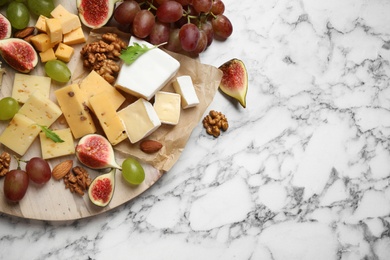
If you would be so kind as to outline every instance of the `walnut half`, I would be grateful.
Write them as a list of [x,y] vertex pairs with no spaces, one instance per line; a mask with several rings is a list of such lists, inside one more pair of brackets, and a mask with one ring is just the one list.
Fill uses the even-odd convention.
[[9,171],[10,164],[11,160],[11,158],[10,154],[6,152],[2,152],[0,155],[0,177],[2,177],[6,175]]

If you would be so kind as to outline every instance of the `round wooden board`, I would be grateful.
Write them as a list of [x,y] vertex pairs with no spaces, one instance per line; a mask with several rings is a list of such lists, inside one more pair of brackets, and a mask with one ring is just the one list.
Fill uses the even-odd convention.
[[[147,164],[143,164],[146,175],[145,181],[140,186],[131,186],[124,181],[119,170],[116,173],[115,191],[112,200],[108,206],[103,208],[95,206],[90,202],[87,193],[82,197],[76,194],[71,193],[65,186],[62,180],[58,181],[52,179],[44,185],[37,185],[31,182],[24,198],[18,203],[9,203],[4,196],[3,192],[0,192],[0,211],[7,214],[24,218],[53,221],[73,220],[92,216],[112,209],[136,197],[149,188],[162,176],[162,172]],[[15,70],[8,67],[3,61],[2,67],[6,69],[0,89],[0,98],[11,95]],[[31,158],[35,156],[41,156],[40,149],[39,138],[36,139],[23,158]],[[79,60],[79,54],[82,44],[73,46],[75,49],[75,57],[67,64],[73,72]],[[56,4],[62,4],[69,12],[77,13],[76,1],[55,1]],[[80,165],[75,156],[68,156],[55,159],[48,160],[52,168],[61,161],[68,159],[73,159],[74,165]],[[42,64],[40,62],[35,70],[30,74],[41,75],[45,75]],[[53,91],[62,86],[52,81],[51,93],[51,97],[54,98]],[[8,120],[0,123],[0,134],[8,124]],[[118,163],[122,162],[124,158],[121,154],[116,152],[116,158]],[[102,172],[94,171],[89,169],[90,176],[93,178]],[[0,151],[6,151],[13,155],[14,153],[5,147],[0,145]],[[16,161],[12,159],[11,169],[16,168]],[[3,189],[4,178],[0,178],[0,187]],[[36,20],[32,17],[30,24],[34,25]],[[85,31],[86,38],[89,32]]]

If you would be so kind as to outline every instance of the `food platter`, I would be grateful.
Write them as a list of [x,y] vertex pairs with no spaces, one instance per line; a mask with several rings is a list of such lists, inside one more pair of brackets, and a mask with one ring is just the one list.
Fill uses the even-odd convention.
[[[65,189],[64,182],[52,179],[44,185],[39,185],[31,182],[24,198],[17,203],[11,203],[7,201],[2,191],[4,178],[0,178],[0,212],[19,217],[33,219],[55,221],[73,220],[93,216],[117,207],[135,198],[155,184],[164,174],[168,174],[169,170],[179,158],[192,131],[197,125],[215,95],[221,75],[218,69],[207,65],[201,64],[198,60],[178,54],[167,52],[179,61],[181,66],[177,75],[189,75],[193,78],[195,88],[201,102],[200,106],[190,110],[182,112],[179,124],[175,126],[163,126],[151,135],[166,145],[161,155],[144,155],[133,145],[127,140],[114,147],[116,160],[119,164],[126,158],[130,156],[138,158],[144,168],[146,176],[144,181],[139,185],[129,185],[122,177],[117,169],[114,196],[107,207],[98,207],[92,204],[86,194],[82,197]],[[73,74],[71,82],[65,83],[58,83],[52,80],[50,98],[55,101],[54,91],[82,78],[83,73],[79,52],[84,44],[75,45],[75,54],[68,65]],[[0,89],[0,98],[11,95],[15,71],[3,62],[5,71]],[[36,139],[22,159],[26,160],[36,156],[40,156],[40,142]],[[75,166],[80,164],[74,155],[70,155],[48,160],[52,168],[59,163],[68,159],[73,160]],[[55,1],[56,4],[60,4],[73,13],[77,13],[75,1]],[[29,74],[38,75],[46,75],[41,63]],[[65,121],[61,116],[52,126],[59,128],[64,127]],[[87,169],[93,179],[104,171]],[[5,129],[8,123],[7,121],[0,121],[0,133]],[[0,144],[0,151],[6,151],[13,154],[8,148]],[[172,91],[171,81],[162,90]],[[83,27],[86,37],[90,36],[92,31]],[[10,169],[16,168],[16,161],[12,159]],[[34,19],[31,19],[30,24],[34,25]]]

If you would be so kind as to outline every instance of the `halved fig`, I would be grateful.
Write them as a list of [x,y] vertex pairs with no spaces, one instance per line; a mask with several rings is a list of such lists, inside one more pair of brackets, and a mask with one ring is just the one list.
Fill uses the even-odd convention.
[[90,28],[98,28],[102,27],[107,24],[113,14],[114,9],[116,3],[121,0],[77,0],[77,4],[78,12],[81,22],[86,26]]
[[76,147],[76,156],[81,163],[88,167],[92,169],[100,169],[113,168],[122,169],[116,162],[114,152],[112,147],[110,143],[104,136],[97,134],[88,134],[81,138],[78,143]]
[[31,44],[24,40],[16,38],[9,38],[7,39],[0,40],[0,53],[3,59],[14,69],[20,72],[24,73],[28,73],[34,69],[38,62],[38,55],[37,53]]
[[239,102],[245,109],[246,105],[246,97],[248,86],[248,78],[247,71],[245,65],[241,60],[235,58],[226,62],[218,68],[223,72],[223,75],[219,86],[220,90],[229,96],[239,101]]
[[93,180],[88,189],[88,194],[90,201],[94,204],[98,206],[103,207],[107,206],[110,202],[113,196],[114,191],[115,187],[115,175],[116,169],[112,168],[110,172],[98,176]]
[[12,27],[10,22],[4,15],[0,13],[0,40],[10,38],[11,36],[12,31]]

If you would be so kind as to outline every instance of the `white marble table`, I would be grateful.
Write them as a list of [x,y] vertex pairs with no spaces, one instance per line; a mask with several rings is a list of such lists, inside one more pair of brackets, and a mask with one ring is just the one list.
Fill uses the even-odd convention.
[[250,75],[246,110],[218,93],[210,107],[224,113],[229,119],[230,129],[216,140],[208,136],[200,124],[195,130],[179,162],[154,186],[140,197],[114,210],[91,218],[65,223],[51,223],[27,220],[0,215],[0,259],[187,259],[205,259],[320,260],[390,259],[390,150],[390,0],[283,0],[243,1],[224,0],[227,14],[234,25],[234,33],[227,42],[213,44],[201,58],[202,62],[217,66],[234,57],[243,59]]

